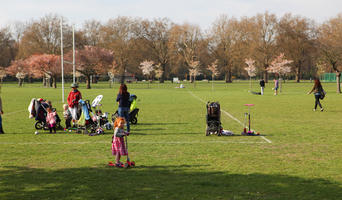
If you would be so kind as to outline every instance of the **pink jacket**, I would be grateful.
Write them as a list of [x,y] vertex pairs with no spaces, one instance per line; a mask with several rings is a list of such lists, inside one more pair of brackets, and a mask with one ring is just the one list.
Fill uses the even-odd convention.
[[55,115],[56,117],[56,112],[49,112],[51,113],[47,113],[46,120],[47,123],[53,125],[51,124],[56,124],[56,119]]

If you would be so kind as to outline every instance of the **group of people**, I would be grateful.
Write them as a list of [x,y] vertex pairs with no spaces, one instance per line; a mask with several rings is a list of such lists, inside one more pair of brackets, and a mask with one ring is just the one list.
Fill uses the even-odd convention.
[[[318,106],[319,106],[321,111],[325,111],[324,110],[320,102],[320,100],[324,98],[325,94],[325,92],[319,79],[315,77],[314,81],[314,85],[312,89],[312,90],[307,93],[308,94],[314,93],[315,103],[313,110],[314,111],[316,111],[317,107]],[[277,95],[278,93],[279,85],[279,81],[278,79],[274,79],[274,86],[273,91],[274,89],[274,95]],[[263,95],[264,93],[265,83],[264,79],[261,79],[259,82],[261,89],[261,90],[260,94]]]
[[[273,91],[274,89],[274,95],[277,95],[278,93],[279,85],[279,81],[278,79],[274,79],[274,86]],[[259,84],[261,88],[260,96],[261,95],[265,94],[264,93],[265,86],[265,82],[264,79],[261,79],[259,82]]]
[[[121,84],[117,95],[116,102],[118,102],[118,113],[119,117],[117,117],[114,123],[114,133],[112,139],[112,143],[111,150],[112,148],[112,153],[115,157],[115,163],[109,163],[109,165],[121,168],[123,167],[123,163],[120,162],[120,157],[128,154],[126,146],[124,140],[124,136],[128,136],[130,133],[130,128],[129,115],[131,104],[130,94],[127,90],[126,84]],[[69,94],[67,100],[68,104],[63,106],[64,107],[64,111],[63,115],[66,120],[66,126],[75,126],[79,116],[78,112],[79,108],[79,100],[82,99],[82,95],[78,88],[78,84],[72,84],[71,87],[72,89]],[[124,128],[125,123],[127,128],[125,132]],[[71,120],[69,117],[71,114]]]

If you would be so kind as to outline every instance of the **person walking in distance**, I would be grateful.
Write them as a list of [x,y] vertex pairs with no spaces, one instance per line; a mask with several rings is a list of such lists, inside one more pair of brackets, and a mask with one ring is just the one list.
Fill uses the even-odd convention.
[[322,94],[324,97],[325,93],[321,84],[320,80],[317,78],[315,78],[314,81],[314,85],[311,91],[307,93],[308,95],[312,93],[313,91],[315,100],[315,105],[313,111],[316,111],[317,107],[318,104],[319,106],[321,111],[323,111],[324,110],[320,102],[320,98],[322,98]]
[[265,94],[264,93],[265,83],[264,79],[261,79],[259,83],[261,88],[261,95]]

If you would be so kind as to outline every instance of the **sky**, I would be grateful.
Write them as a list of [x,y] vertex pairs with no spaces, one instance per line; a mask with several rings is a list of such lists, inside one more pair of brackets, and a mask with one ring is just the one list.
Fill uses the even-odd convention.
[[104,22],[111,18],[122,16],[138,17],[147,19],[162,18],[166,17],[179,24],[186,22],[198,25],[204,29],[209,28],[214,21],[222,14],[232,17],[251,16],[267,11],[280,17],[286,13],[290,13],[307,17],[321,23],[333,17],[342,12],[342,0],[167,0],[169,1],[161,0],[0,0],[0,27],[11,25],[18,21],[25,22],[32,20],[36,20],[48,14],[57,14],[67,18],[69,24],[74,24],[78,27],[81,27],[85,21],[95,19]]

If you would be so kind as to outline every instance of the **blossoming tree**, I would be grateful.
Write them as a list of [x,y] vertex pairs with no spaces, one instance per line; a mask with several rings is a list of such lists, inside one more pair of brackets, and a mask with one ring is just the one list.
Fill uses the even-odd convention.
[[214,84],[213,86],[214,81],[214,77],[219,75],[220,74],[217,67],[218,60],[216,59],[214,62],[209,65],[208,66],[207,68],[210,72],[211,70],[212,76],[212,91],[214,88]]
[[193,60],[189,62],[189,69],[190,81],[191,83],[194,82],[194,87],[196,87],[196,81],[195,83],[196,77],[197,76],[201,74],[201,72],[199,66],[200,68],[200,62],[198,61],[193,61]]
[[[142,71],[143,75],[144,75],[148,78],[146,79],[150,79],[150,76],[151,74],[154,70],[154,63],[153,61],[149,61],[145,60],[146,61],[141,62],[139,67]],[[149,83],[148,86],[149,88]]]
[[249,78],[250,76],[250,92],[252,88],[251,76],[252,77],[256,76],[256,67],[254,66],[255,60],[254,60],[250,58],[249,59],[245,59],[245,63],[249,66],[245,68],[243,68],[247,71]]
[[268,72],[274,73],[279,75],[279,80],[280,78],[279,85],[279,89],[281,93],[282,86],[281,81],[281,77],[291,72],[291,66],[286,66],[294,61],[285,59],[284,53],[282,53],[274,59],[271,63],[271,64],[268,69]]
[[14,76],[18,79],[18,85],[20,88],[23,84],[23,81],[27,74],[27,71],[29,71],[28,66],[27,60],[21,59],[13,61],[12,61],[11,65],[6,69],[7,73]]

